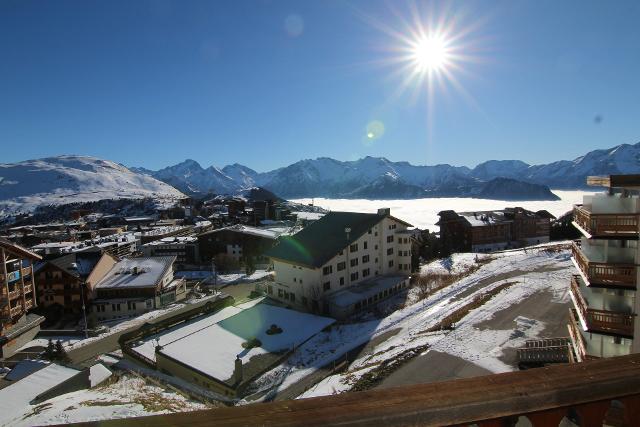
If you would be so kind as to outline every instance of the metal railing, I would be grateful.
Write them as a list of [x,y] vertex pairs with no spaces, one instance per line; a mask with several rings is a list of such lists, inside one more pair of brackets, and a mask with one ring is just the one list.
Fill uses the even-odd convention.
[[572,246],[572,254],[579,268],[588,279],[591,284],[597,284],[617,286],[636,289],[636,276],[637,266],[633,264],[621,263],[613,263],[591,262],[583,252],[578,244],[574,242]]
[[593,236],[598,236],[605,237],[616,236],[629,237],[629,235],[637,235],[640,231],[640,214],[594,214],[580,205],[575,205],[573,211],[573,219],[583,229]]

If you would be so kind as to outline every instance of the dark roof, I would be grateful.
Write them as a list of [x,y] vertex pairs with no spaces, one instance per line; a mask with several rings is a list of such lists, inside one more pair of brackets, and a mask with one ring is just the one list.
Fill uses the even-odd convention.
[[[266,256],[312,267],[320,267],[351,243],[355,241],[388,215],[345,212],[331,212],[292,236],[282,237],[276,245],[265,253]],[[351,228],[348,239],[344,228]]]
[[73,276],[79,278],[85,278],[89,276],[100,259],[102,255],[100,252],[80,252],[78,253],[73,253],[59,257],[55,259],[48,261],[48,263]]
[[14,254],[25,258],[29,258],[33,260],[42,260],[41,256],[32,251],[14,243],[4,238],[0,238],[0,246],[6,250]]

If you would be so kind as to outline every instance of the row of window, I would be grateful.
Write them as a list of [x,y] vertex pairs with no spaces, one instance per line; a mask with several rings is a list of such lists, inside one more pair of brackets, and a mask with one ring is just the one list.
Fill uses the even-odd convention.
[[[333,273],[332,265],[330,265],[323,267],[323,275],[329,275]],[[343,271],[346,267],[346,262],[339,262],[337,265],[337,271]],[[350,266],[353,267],[357,266],[359,263],[359,258],[354,258],[350,260]],[[362,258],[362,263],[364,264],[370,262],[370,256],[365,254]],[[378,263],[378,258],[376,258],[374,263]]]
[[293,303],[295,303],[295,293],[291,292],[285,291],[282,289],[278,289],[278,297],[289,301]]
[[398,284],[391,288],[380,292],[379,293],[361,301],[357,302],[354,306],[355,310],[357,311],[367,307],[375,304],[379,301],[387,297],[397,293],[406,287],[406,283],[404,282]]

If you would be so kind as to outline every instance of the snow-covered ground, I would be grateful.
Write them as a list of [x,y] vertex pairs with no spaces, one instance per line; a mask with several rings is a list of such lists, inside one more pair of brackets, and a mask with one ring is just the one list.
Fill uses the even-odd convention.
[[10,415],[6,413],[2,416],[1,426],[26,426],[75,423],[117,418],[121,418],[206,409],[206,405],[186,399],[181,395],[166,391],[162,388],[146,384],[144,380],[133,376],[124,375],[115,382],[110,381],[93,389],[74,392],[62,395],[35,405],[27,405],[12,408]]
[[[284,363],[264,375],[257,381],[259,390],[267,390],[274,386],[280,391],[303,379],[350,350],[381,337],[385,332],[393,336],[382,340],[366,355],[354,361],[345,373],[328,377],[302,396],[306,397],[348,390],[357,379],[382,361],[392,359],[402,352],[429,344],[431,349],[457,356],[493,372],[502,372],[514,369],[500,360],[503,350],[522,346],[525,340],[535,338],[545,326],[541,322],[519,317],[515,329],[501,330],[478,329],[475,324],[492,318],[495,313],[541,291],[550,291],[558,301],[568,302],[567,290],[572,267],[568,249],[557,251],[543,245],[535,248],[492,254],[490,262],[483,263],[476,271],[421,301],[416,301],[411,289],[404,307],[381,319],[333,326],[330,331],[320,333],[303,345]],[[508,282],[516,282],[480,307],[472,311],[459,322],[453,332],[424,333],[449,314],[473,301],[475,297]],[[453,257],[448,269],[460,273],[475,263],[476,254],[460,254]],[[436,261],[424,267],[423,271],[443,272],[442,261]]]
[[478,211],[504,209],[505,207],[518,206],[534,211],[545,209],[557,217],[571,210],[574,204],[581,204],[585,195],[594,194],[593,192],[552,190],[562,200],[554,201],[511,201],[465,198],[436,198],[401,200],[336,199],[319,198],[311,199],[298,199],[293,201],[298,203],[307,204],[313,202],[317,206],[334,211],[346,211],[372,213],[376,212],[378,208],[386,207],[391,208],[391,214],[420,228],[438,232],[439,227],[435,225],[439,218],[437,213],[443,210],[468,211]]

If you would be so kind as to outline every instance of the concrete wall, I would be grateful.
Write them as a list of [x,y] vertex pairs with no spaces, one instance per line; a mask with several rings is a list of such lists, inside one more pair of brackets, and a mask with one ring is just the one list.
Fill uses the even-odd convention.
[[227,385],[218,380],[211,377],[172,358],[164,354],[160,351],[156,351],[156,366],[159,371],[182,379],[188,382],[193,383],[201,387],[227,397],[235,397],[237,391],[232,387]]

